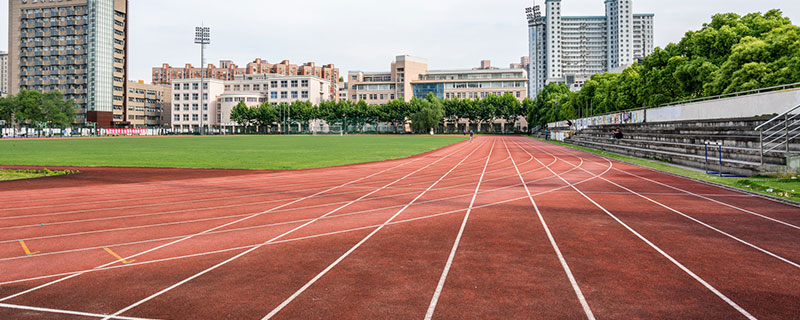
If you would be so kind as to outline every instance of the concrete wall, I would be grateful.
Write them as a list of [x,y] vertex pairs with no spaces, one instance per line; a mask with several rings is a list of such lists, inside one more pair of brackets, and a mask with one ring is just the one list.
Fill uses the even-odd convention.
[[800,88],[786,90],[715,100],[649,109],[646,113],[646,122],[654,122],[696,120],[740,118],[782,113],[793,107],[800,105]]
[[[741,118],[782,113],[793,107],[800,105],[800,88],[794,88],[785,90],[714,100],[683,104],[650,109],[625,112],[573,120],[579,130],[591,125],[632,123],[649,122],[647,123],[677,121]],[[550,128],[563,127],[565,121],[548,124]]]

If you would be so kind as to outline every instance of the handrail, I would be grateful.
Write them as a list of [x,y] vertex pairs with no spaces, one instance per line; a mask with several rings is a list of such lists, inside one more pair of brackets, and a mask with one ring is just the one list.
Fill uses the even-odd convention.
[[768,124],[782,117],[784,117],[794,111],[800,108],[800,105],[797,106],[786,111],[776,116],[764,123],[756,127],[754,130],[758,131],[759,130]]
[[746,95],[770,92],[800,87],[800,82],[776,86],[768,87],[750,90],[731,93],[727,94],[705,97],[698,98],[667,103],[656,106],[658,107],[663,107],[682,104],[712,100],[723,99],[723,98],[743,96]]

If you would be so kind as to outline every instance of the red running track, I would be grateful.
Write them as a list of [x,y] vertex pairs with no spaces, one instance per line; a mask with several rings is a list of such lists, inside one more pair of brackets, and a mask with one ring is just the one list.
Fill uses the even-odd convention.
[[45,179],[32,184],[0,184],[0,319],[167,319],[422,318],[451,319],[474,318],[653,318],[800,319],[800,208],[748,194],[728,190],[521,137],[481,137],[412,158],[344,167],[292,172],[211,172],[178,176],[176,172],[164,173],[165,178],[87,183],[60,178],[48,187]]

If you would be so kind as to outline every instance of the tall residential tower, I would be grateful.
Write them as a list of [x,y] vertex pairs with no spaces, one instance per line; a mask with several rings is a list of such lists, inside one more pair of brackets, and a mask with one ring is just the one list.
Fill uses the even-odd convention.
[[574,90],[579,89],[593,74],[614,71],[629,65],[653,52],[654,48],[653,29],[654,14],[634,14],[632,0],[605,0],[605,16],[562,16],[561,0],[545,0],[545,16],[540,15],[540,5],[526,9],[529,29],[528,35],[530,62],[528,75],[529,79],[528,89],[530,97],[535,97],[544,86],[550,83],[566,83]]
[[9,0],[9,92],[16,95],[21,89],[37,90],[45,92],[58,90],[64,94],[66,99],[75,101],[78,108],[75,122],[79,124],[96,123],[98,127],[109,127],[121,124],[125,119],[115,119],[113,111],[126,109],[127,69],[128,0],[69,0],[65,1]]

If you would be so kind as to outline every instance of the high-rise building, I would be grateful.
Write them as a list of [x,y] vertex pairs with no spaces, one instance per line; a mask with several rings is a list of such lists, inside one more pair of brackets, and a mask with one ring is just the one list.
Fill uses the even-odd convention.
[[9,0],[9,90],[13,95],[22,89],[37,90],[45,92],[59,90],[67,99],[75,101],[78,108],[75,123],[80,124],[96,123],[97,127],[110,127],[114,125],[113,110],[126,110],[127,68],[128,0],[79,0],[63,1]]
[[579,89],[593,74],[618,70],[629,65],[653,52],[654,48],[653,30],[654,14],[633,14],[633,0],[605,0],[605,16],[562,16],[561,0],[545,0],[545,15],[541,17],[539,5],[528,9],[529,43],[529,96],[534,97],[549,83],[564,83],[570,85],[573,90]]
[[0,51],[0,94],[8,94],[8,53],[5,51]]

